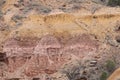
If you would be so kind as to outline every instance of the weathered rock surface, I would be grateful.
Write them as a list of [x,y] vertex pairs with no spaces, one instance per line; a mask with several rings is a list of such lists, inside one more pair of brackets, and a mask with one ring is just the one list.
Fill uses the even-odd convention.
[[[104,71],[108,74],[107,78],[115,69],[120,67],[119,53],[120,51],[120,38],[119,34],[120,28],[120,7],[109,7],[101,4],[106,4],[107,0],[104,2],[97,0],[97,2],[93,0],[54,0],[7,0],[1,1],[0,10],[1,10],[0,15],[0,73],[0,80],[100,80],[101,75]],[[106,66],[108,60],[112,60],[117,65],[113,68],[109,67],[109,65]],[[107,80],[113,80],[117,78],[115,74],[119,72],[119,70],[115,73]]]
[[[31,38],[27,38],[29,39],[25,41],[19,41],[15,39],[7,39],[9,40],[5,42],[5,46],[3,48],[3,52],[5,52],[6,56],[7,58],[8,56],[8,66],[9,72],[13,73],[20,69],[21,68],[27,76],[35,76],[39,74],[40,73],[45,73],[50,74],[55,73],[59,68],[60,70],[61,65],[63,65],[69,61],[73,58],[80,59],[84,58],[85,56],[96,52],[98,48],[98,44],[96,40],[92,40],[89,35],[82,34],[84,35],[79,35],[70,39],[69,40],[66,44],[62,44],[58,39],[53,36],[49,35],[44,36],[40,39],[36,40],[33,40],[36,38],[34,38],[29,41],[27,41]],[[23,67],[24,66],[26,67]]]

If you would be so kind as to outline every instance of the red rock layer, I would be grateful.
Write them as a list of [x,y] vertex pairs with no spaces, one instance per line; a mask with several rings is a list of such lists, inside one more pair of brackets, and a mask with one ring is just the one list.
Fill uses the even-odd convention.
[[98,45],[97,41],[92,39],[90,35],[85,34],[81,34],[83,35],[76,36],[69,39],[69,41],[63,45],[56,37],[49,35],[44,36],[40,39],[32,38],[25,38],[19,42],[19,40],[15,39],[9,39],[9,40],[5,42],[4,48],[4,52],[6,52],[6,56],[8,59],[8,72],[13,73],[19,69],[21,69],[21,74],[23,70],[23,72],[25,75],[29,77],[38,75],[43,73],[52,74],[56,72],[61,68],[64,64],[73,59],[81,59],[92,53],[94,53],[97,51]]

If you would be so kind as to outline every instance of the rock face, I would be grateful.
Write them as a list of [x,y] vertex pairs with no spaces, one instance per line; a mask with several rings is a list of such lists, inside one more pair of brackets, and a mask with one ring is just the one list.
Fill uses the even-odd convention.
[[[27,40],[24,42],[21,41],[21,45],[19,41],[15,39],[11,39],[7,40],[3,49],[3,50],[5,53],[8,60],[8,70],[11,74],[15,72],[20,69],[25,72],[20,72],[18,73],[24,74],[29,77],[33,77],[41,73],[41,74],[43,73],[52,74],[58,71],[61,67],[63,65],[71,60],[75,58],[77,59],[81,59],[85,57],[87,55],[91,54],[91,52],[94,53],[96,52],[98,48],[98,44],[97,41],[91,39],[89,35],[85,34],[80,35],[75,37],[72,37],[66,44],[62,44],[58,39],[53,36],[49,35],[44,36],[40,39],[34,41],[34,37],[33,39],[29,41]],[[23,77],[19,75],[18,75],[18,77]],[[29,37],[28,39],[30,39]]]
[[4,0],[0,2],[0,80],[99,80],[103,79],[105,74],[105,79],[112,80],[117,79],[116,74],[119,73],[119,68],[109,79],[108,77],[115,69],[120,67],[119,53],[120,51],[120,38],[119,34],[120,30],[120,7],[109,7],[101,4],[106,4],[108,0],[68,0],[10,0]]

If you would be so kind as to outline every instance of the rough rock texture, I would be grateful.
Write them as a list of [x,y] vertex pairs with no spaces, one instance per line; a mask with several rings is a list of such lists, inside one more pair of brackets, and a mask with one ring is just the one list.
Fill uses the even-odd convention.
[[[8,71],[12,73],[18,71],[22,66],[23,73],[27,75],[28,76],[35,76],[39,74],[40,73],[45,73],[50,74],[55,73],[59,68],[60,70],[61,65],[63,65],[72,59],[76,58],[77,59],[81,59],[87,55],[95,53],[98,48],[98,44],[97,41],[91,39],[89,35],[88,35],[82,34],[84,35],[79,35],[71,38],[66,44],[62,44],[58,39],[53,36],[48,35],[44,36],[40,39],[36,40],[34,40],[35,38],[32,39],[30,38],[27,38],[28,40],[19,42],[18,40],[14,39],[9,39],[9,40],[5,42],[5,46],[3,48],[3,52],[5,52],[7,58],[8,56]],[[31,39],[30,41],[27,41],[30,39]],[[20,76],[19,74],[18,78]],[[24,37],[23,39],[25,40]],[[26,67],[23,67],[24,66]]]
[[111,7],[105,6],[108,0],[68,0],[2,0],[0,2],[0,80],[100,80],[103,73],[107,74],[108,80],[112,80],[116,79],[116,73],[119,73],[119,69],[109,78],[108,78],[112,73],[116,69],[120,67],[120,62],[119,58],[120,54],[120,35],[119,37],[120,29],[120,7]]

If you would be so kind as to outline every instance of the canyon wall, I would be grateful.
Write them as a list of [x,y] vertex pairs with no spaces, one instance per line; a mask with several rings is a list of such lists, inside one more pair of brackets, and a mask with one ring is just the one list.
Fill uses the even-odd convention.
[[[113,75],[107,80],[113,80],[114,75],[117,75],[113,71],[120,67],[119,55],[120,47],[120,7],[110,7],[95,3],[91,1],[81,0],[71,2],[67,0],[63,1],[58,1],[54,0],[49,2],[49,0],[37,0],[33,1],[25,0],[6,0],[6,2],[0,2],[4,3],[0,8],[1,12],[0,23],[0,79],[3,80],[100,80],[102,73],[106,72],[108,78],[113,72]],[[115,62],[115,67],[109,69],[109,65],[106,67],[107,61],[111,61]]]

